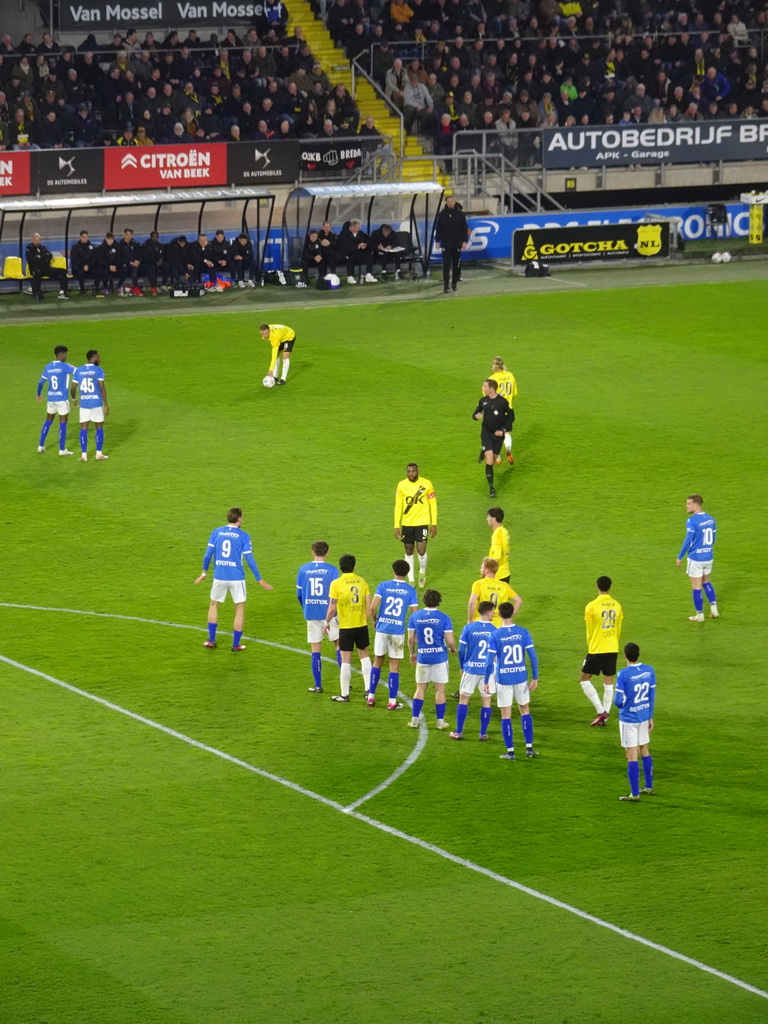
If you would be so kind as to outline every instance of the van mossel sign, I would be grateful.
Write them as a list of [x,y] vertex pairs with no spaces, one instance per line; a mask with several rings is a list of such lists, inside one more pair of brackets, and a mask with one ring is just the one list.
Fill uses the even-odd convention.
[[59,4],[60,27],[62,31],[76,30],[87,26],[106,29],[114,27],[185,27],[191,23],[198,25],[220,25],[233,19],[248,21],[263,14],[264,2],[240,2],[232,0],[157,0],[143,3],[94,1],[74,2],[67,0]]
[[585,167],[673,164],[749,160],[765,160],[768,155],[768,120],[681,122],[671,124],[611,125],[545,129],[542,134],[542,163],[546,169],[569,169]]

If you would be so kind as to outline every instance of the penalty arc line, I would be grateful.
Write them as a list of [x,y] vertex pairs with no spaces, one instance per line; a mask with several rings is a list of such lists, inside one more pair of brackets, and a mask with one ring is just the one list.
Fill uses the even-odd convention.
[[377,820],[245,761],[105,699],[43,672],[0,654],[0,662],[44,680],[212,755],[292,790],[368,825],[383,833],[402,840],[464,868],[607,930],[624,938],[637,943],[767,1000],[768,993],[744,981],[670,948],[655,942],[514,880]]

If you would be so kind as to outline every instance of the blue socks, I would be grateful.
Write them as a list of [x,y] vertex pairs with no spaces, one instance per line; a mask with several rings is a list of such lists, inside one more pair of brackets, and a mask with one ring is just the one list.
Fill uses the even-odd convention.
[[457,708],[456,717],[456,732],[460,734],[462,733],[469,709],[468,705],[460,703]]
[[88,430],[81,428],[80,433],[80,442],[81,452],[86,455],[87,452],[88,434]]
[[96,452],[101,452],[103,447],[104,437],[104,431],[103,427],[97,427],[95,431],[96,447]]
[[52,425],[53,420],[49,420],[45,419],[41,432],[39,444],[41,447],[44,446],[47,437]]
[[653,761],[651,755],[642,756],[642,763],[645,783],[645,787],[649,789],[653,789]]
[[390,672],[388,678],[389,702],[396,703],[399,690],[399,673]]
[[336,655],[337,665],[340,667],[342,663],[341,654],[340,650],[338,648],[336,651]]
[[521,715],[521,725],[526,745],[529,746],[533,744],[533,724],[531,714]]
[[482,707],[480,713],[480,735],[486,735],[488,727],[490,723],[492,715],[492,707]]
[[375,695],[376,689],[380,680],[381,669],[374,666],[371,669],[369,684],[369,692],[371,696]]
[[67,423],[59,422],[59,449],[63,451],[66,447]]
[[212,623],[208,622],[208,636],[210,642],[216,642],[217,623]]
[[241,642],[242,636],[242,631],[234,630],[233,633],[233,647],[239,646]]
[[501,729],[503,741],[508,752],[514,751],[514,744],[512,723],[511,718],[502,718],[501,723]]
[[436,716],[438,721],[443,720],[445,716],[446,706],[446,702],[441,704],[435,704]]
[[631,792],[633,796],[639,796],[639,765],[637,761],[628,762],[627,772],[629,780]]
[[693,589],[692,592],[693,602],[696,612],[698,613],[703,611],[703,595],[701,589]]
[[318,652],[312,652],[311,656],[312,674],[314,682],[316,688],[321,688],[321,654]]
[[413,718],[419,718],[423,708],[424,700],[420,699],[414,698],[412,704],[412,714]]
[[716,603],[716,598],[715,591],[713,585],[709,582],[705,582],[703,585],[703,589],[709,603],[712,604]]

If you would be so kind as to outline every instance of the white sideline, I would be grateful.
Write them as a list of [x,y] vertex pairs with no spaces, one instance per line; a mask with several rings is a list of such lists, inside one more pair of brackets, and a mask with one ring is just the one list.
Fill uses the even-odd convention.
[[275,782],[364,823],[378,830],[435,854],[446,860],[578,917],[632,941],[661,953],[767,1000],[768,993],[744,981],[662,945],[613,924],[573,906],[418,838],[354,810],[352,804],[348,807],[274,774],[259,768],[216,748],[207,745],[171,728],[43,672],[1,655],[0,662],[49,682],[183,742],[269,780]]

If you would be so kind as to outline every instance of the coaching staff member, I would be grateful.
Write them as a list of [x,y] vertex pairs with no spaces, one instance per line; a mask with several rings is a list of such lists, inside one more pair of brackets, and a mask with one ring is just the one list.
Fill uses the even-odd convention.
[[467,218],[453,195],[446,198],[444,208],[436,218],[435,237],[442,249],[444,293],[448,294],[450,290],[456,291],[460,277],[460,266],[461,254],[467,247],[469,240],[469,231]]
[[96,254],[96,248],[90,240],[88,232],[83,229],[79,234],[79,241],[73,245],[70,251],[70,258],[72,273],[79,283],[80,287],[80,294],[85,294],[85,280],[87,276],[92,276],[94,295],[99,286],[100,277],[97,265]]
[[27,267],[32,279],[32,293],[37,301],[42,301],[41,286],[43,276],[59,280],[59,290],[58,299],[69,299],[67,273],[66,269],[51,267],[52,253],[42,243],[40,233],[34,233],[26,250]]
[[494,462],[503,445],[505,432],[511,428],[513,415],[506,398],[497,393],[497,382],[489,378],[483,382],[483,394],[473,414],[474,420],[481,420],[481,444],[485,459],[485,472],[489,487],[489,497],[496,498],[494,486]]

